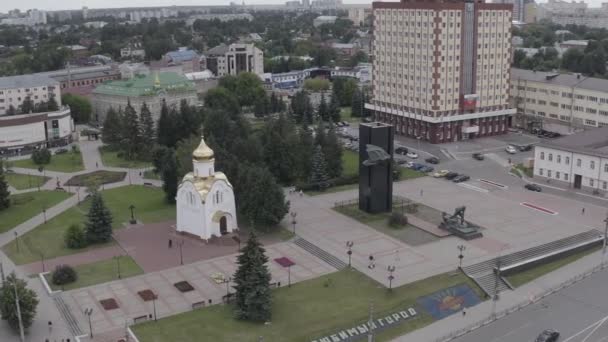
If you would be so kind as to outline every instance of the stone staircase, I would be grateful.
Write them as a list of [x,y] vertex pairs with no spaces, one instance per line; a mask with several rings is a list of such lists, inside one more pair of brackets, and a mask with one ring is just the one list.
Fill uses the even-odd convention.
[[[543,256],[556,251],[573,247],[582,243],[590,241],[602,236],[602,233],[595,229],[544,244],[520,251],[505,255],[500,257],[500,264],[501,268]],[[498,266],[498,258],[494,258],[477,264],[463,267],[462,269],[465,274],[473,280],[491,297],[494,293],[497,286],[498,292],[509,289],[509,285],[501,278],[497,278],[494,273],[494,268]]]
[[300,237],[297,237],[293,242],[293,243],[315,256],[322,260],[331,266],[339,270],[343,269],[348,265],[333,255],[320,248],[307,240]]
[[53,299],[59,311],[66,322],[70,330],[74,336],[78,336],[83,335],[83,332],[79,326],[78,322],[72,314],[71,311],[65,302],[60,294],[54,296]]

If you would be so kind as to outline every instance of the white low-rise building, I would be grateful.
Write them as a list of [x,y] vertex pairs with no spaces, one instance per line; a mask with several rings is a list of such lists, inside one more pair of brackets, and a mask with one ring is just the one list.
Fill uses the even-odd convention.
[[602,193],[608,192],[608,127],[602,127],[551,140],[544,141],[535,147],[534,158],[534,178],[544,179],[549,182],[562,183],[576,189],[582,189]]
[[11,106],[18,112],[20,107],[25,99],[29,97],[35,105],[44,102],[48,102],[52,96],[60,107],[61,105],[60,83],[56,80],[44,75],[36,74],[27,75],[3,77],[0,78],[0,116],[5,115]]
[[41,113],[16,115],[10,116],[0,116],[0,156],[7,155],[18,154],[20,150],[42,147],[47,147],[64,145],[70,142],[74,126],[69,108],[65,107],[57,111]]

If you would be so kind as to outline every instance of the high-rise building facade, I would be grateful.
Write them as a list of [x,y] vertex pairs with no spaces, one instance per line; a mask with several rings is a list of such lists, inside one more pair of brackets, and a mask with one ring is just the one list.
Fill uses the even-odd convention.
[[366,107],[372,111],[377,120],[393,124],[396,132],[435,143],[449,142],[506,133],[514,110],[509,106],[512,4],[492,4],[481,1],[403,0],[399,2],[373,2],[374,27],[373,56],[373,97]]

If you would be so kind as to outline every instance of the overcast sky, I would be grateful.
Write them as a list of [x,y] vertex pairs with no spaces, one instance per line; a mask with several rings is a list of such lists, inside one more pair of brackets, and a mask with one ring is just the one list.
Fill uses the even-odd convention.
[[[54,1],[46,0],[22,0],[16,1],[4,0],[0,0],[0,12],[4,12],[16,8],[23,10],[34,8],[49,10],[79,9],[85,6],[92,8],[132,7],[170,6],[171,5],[225,5],[229,4],[230,0],[58,0]],[[245,4],[284,4],[286,0],[245,0]],[[595,7],[607,0],[591,0],[586,2]],[[344,0],[345,3],[367,3],[372,2],[369,0]],[[240,3],[243,0],[235,0]]]

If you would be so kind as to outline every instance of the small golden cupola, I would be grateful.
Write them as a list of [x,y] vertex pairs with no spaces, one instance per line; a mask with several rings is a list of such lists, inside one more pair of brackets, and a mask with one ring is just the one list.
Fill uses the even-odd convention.
[[156,88],[157,89],[161,87],[161,83],[160,79],[159,74],[158,72],[155,73],[154,88]]
[[194,161],[203,162],[210,161],[214,159],[214,152],[206,143],[203,136],[201,136],[201,141],[199,145],[193,152],[192,156]]

